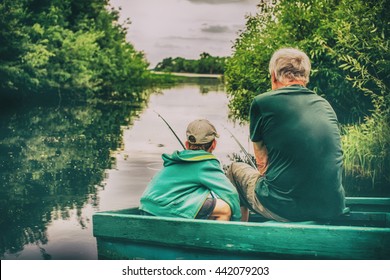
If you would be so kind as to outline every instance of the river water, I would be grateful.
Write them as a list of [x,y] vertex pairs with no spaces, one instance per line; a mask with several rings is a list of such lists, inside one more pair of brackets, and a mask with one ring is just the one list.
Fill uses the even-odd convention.
[[168,153],[182,148],[176,138],[156,113],[157,112],[165,118],[184,142],[187,123],[198,118],[207,118],[215,125],[220,135],[215,153],[223,165],[229,165],[232,153],[238,153],[239,147],[224,127],[233,132],[242,144],[251,152],[248,136],[248,126],[233,123],[228,117],[228,99],[220,79],[198,78],[148,95],[146,101],[135,104],[126,100],[112,101],[92,100],[67,104],[53,104],[29,106],[13,110],[2,110],[0,117],[0,214],[0,258],[4,260],[11,259],[37,260],[44,259],[86,259],[90,260],[97,259],[96,241],[93,236],[92,219],[93,214],[98,211],[123,209],[137,206],[141,195],[149,180],[162,166],[161,153]]

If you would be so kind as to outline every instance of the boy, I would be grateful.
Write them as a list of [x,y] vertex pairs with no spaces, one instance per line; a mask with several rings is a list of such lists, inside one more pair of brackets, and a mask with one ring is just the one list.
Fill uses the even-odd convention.
[[144,213],[159,216],[203,219],[220,220],[224,221],[235,220],[240,220],[241,216],[238,193],[224,173],[217,158],[212,153],[216,146],[216,142],[215,138],[219,137],[214,126],[207,119],[198,119],[189,124],[186,131],[187,141],[185,142],[186,150],[180,151],[176,151],[171,155],[163,154],[164,168],[157,173],[148,185],[141,198],[140,203],[140,210]]

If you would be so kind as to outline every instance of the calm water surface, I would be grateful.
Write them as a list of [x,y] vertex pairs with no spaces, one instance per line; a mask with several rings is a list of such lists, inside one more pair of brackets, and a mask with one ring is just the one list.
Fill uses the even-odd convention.
[[121,209],[137,206],[141,195],[149,180],[162,166],[161,153],[169,153],[181,147],[177,140],[154,111],[161,113],[184,142],[186,125],[195,118],[207,118],[215,125],[220,135],[215,153],[221,160],[222,164],[229,164],[231,154],[239,150],[237,145],[224,128],[230,129],[249,151],[248,127],[232,123],[228,118],[228,100],[223,87],[218,79],[199,79],[195,82],[185,83],[152,95],[143,104],[136,104],[124,101],[106,102],[93,100],[83,104],[36,106],[0,112],[0,259],[97,259],[96,241],[92,233],[92,215],[98,211]]

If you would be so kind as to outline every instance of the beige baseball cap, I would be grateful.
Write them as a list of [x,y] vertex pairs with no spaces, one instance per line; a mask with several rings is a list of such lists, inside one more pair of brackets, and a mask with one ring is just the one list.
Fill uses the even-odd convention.
[[188,142],[192,144],[204,144],[212,142],[216,137],[218,138],[219,136],[214,126],[206,119],[199,119],[194,121],[193,121],[188,125],[186,133]]

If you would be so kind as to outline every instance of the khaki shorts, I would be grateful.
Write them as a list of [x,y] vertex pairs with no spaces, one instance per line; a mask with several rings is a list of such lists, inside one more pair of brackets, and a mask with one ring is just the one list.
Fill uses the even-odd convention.
[[259,172],[248,164],[240,162],[235,162],[230,165],[226,175],[232,183],[236,188],[240,196],[240,201],[241,205],[246,207],[256,212],[266,218],[269,219],[282,222],[288,222],[288,219],[283,218],[264,207],[259,201],[255,192],[256,185],[261,176]]
[[213,212],[215,208],[217,202],[217,198],[213,196],[211,196],[206,199],[198,213],[195,218],[196,219],[208,219]]

